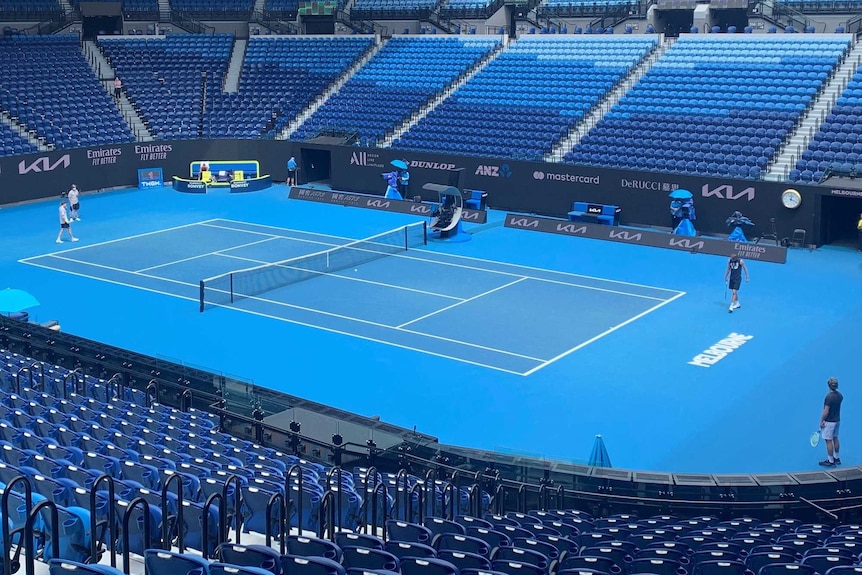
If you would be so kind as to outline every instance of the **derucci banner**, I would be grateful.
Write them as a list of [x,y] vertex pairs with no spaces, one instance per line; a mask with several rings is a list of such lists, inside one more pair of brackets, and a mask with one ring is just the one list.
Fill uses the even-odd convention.
[[[337,192],[298,187],[292,187],[289,193],[289,198],[294,199],[345,206],[416,215],[422,217],[431,217],[435,205],[428,203],[422,203],[404,200],[386,199],[380,196],[351,193]],[[484,224],[487,220],[487,212],[478,210],[463,209],[461,219],[465,223]]]
[[787,248],[779,246],[737,242],[705,237],[691,237],[653,231],[602,225],[543,217],[515,214],[507,214],[503,226],[510,228],[594,239],[698,253],[727,256],[738,254],[745,259],[785,264]]

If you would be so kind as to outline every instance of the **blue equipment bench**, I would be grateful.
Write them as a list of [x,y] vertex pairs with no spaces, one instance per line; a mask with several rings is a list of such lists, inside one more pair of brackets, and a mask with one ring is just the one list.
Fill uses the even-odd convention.
[[617,206],[584,202],[574,202],[572,211],[568,212],[568,217],[569,221],[578,222],[585,222],[615,226],[619,225],[619,215],[622,209]]

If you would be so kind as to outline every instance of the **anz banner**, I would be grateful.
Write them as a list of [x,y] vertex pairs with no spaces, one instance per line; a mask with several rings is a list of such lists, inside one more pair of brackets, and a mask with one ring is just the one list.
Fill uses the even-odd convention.
[[627,229],[611,226],[516,214],[507,214],[504,227],[609,241],[714,255],[730,256],[737,253],[744,259],[762,261],[785,264],[787,247],[735,242],[713,238],[684,236],[647,230]]
[[[295,199],[323,203],[416,215],[422,217],[431,217],[434,205],[427,203],[421,203],[405,200],[386,199],[379,196],[338,192],[294,187],[290,189],[289,198]],[[487,222],[487,212],[478,210],[464,209],[461,216],[462,222],[482,224]]]

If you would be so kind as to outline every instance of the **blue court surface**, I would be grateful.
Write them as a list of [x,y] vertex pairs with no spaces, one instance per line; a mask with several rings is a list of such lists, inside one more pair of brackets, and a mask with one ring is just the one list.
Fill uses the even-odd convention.
[[806,445],[817,424],[828,377],[837,376],[844,395],[842,461],[861,464],[856,361],[860,330],[862,256],[847,249],[792,250],[786,265],[748,262],[753,281],[742,286],[742,309],[728,314],[723,281],[725,258],[511,230],[500,226],[503,214],[491,212],[490,223],[473,229],[473,241],[459,244],[435,242],[296,283],[198,309],[200,279],[328,250],[418,221],[416,217],[288,200],[283,185],[258,194],[182,195],[169,189],[117,191],[83,197],[81,222],[73,224],[80,243],[54,245],[56,206],[53,201],[0,209],[3,243],[0,271],[4,286],[30,290],[43,304],[34,310],[37,320],[59,319],[64,331],[253,380],[258,384],[432,434],[445,443],[572,461],[586,459],[596,433],[602,433],[615,467],[684,472],[772,472],[815,468],[823,453]]

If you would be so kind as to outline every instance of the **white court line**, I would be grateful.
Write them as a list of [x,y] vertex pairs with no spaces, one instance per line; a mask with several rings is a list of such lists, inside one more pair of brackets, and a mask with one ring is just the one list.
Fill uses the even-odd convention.
[[[337,273],[319,272],[315,270],[310,270],[283,265],[278,262],[269,262],[223,253],[214,252],[214,255],[263,264],[270,264],[287,269],[295,269],[324,276],[328,276],[364,283],[406,291],[447,299],[461,301],[465,300],[462,298],[452,296],[391,284],[343,275]],[[298,259],[305,256],[297,256]],[[371,250],[362,250],[366,252]],[[310,256],[315,254],[306,254]]]
[[[420,335],[428,338],[466,346],[538,362],[546,361],[542,358],[538,358],[498,349],[426,333],[414,332],[410,330],[400,330],[395,326],[321,310],[255,296],[242,295],[243,298],[308,312],[369,325],[376,327]],[[47,256],[75,263],[101,268],[120,273],[127,273],[150,279],[158,280],[198,289],[199,284],[143,273],[139,273],[114,267],[61,256],[54,254]],[[220,307],[245,310],[228,305],[210,304]],[[222,290],[213,290],[222,293],[229,293]]]
[[616,325],[580,344],[558,355],[527,371],[522,375],[528,376],[545,367],[571,354],[629,324],[643,317],[681,297],[687,292],[680,292],[674,296],[636,315],[621,323]]
[[451,309],[468,302],[472,301],[521,282],[530,278],[522,277],[516,280],[479,294],[472,297],[453,304],[422,316],[397,326],[398,330],[406,326]]
[[49,256],[53,256],[59,253],[67,253],[80,250],[114,243],[122,241],[156,234],[185,228],[217,220],[220,218],[215,218],[176,226],[153,231],[146,232],[109,240],[62,250],[58,252],[53,252],[21,259],[17,261],[20,263],[28,263],[28,260]]
[[[248,313],[257,316],[320,330],[332,333],[356,338],[367,341],[388,345],[407,350],[434,356],[476,366],[511,374],[523,376],[524,373],[465,359],[454,357],[424,349],[415,348],[410,346],[360,335],[314,324],[310,324],[286,318],[271,315],[251,310],[240,309],[229,305],[209,304],[214,307],[218,307],[243,313]],[[103,278],[82,273],[63,270],[30,261],[22,262],[23,263],[57,272],[65,273],[89,279],[150,292],[185,300],[199,302],[198,298],[187,297],[177,294]],[[54,254],[46,254],[50,257]]]
[[[538,267],[473,257],[448,253],[444,256],[486,263],[509,266],[576,277],[651,289],[676,293],[685,293],[678,290],[605,278],[543,268]],[[355,241],[355,238],[349,238],[342,236],[281,227],[265,224],[258,224],[222,218],[217,218],[211,221],[223,221],[232,223],[262,227],[291,232],[303,233],[308,235]],[[470,268],[483,271],[494,271],[484,268]],[[239,231],[245,231],[238,228],[227,228]],[[441,263],[435,260],[426,260]],[[427,252],[436,254],[439,252]]]
[[[485,273],[518,278],[522,278],[526,277],[530,279],[574,287],[626,296],[659,301],[664,301],[664,298],[616,290],[594,286],[587,285],[548,279],[532,276],[525,276],[521,274],[491,269],[471,266],[462,264],[412,256],[404,253],[387,253],[386,257],[393,257],[432,264],[471,270]],[[298,240],[327,246],[340,247],[344,244],[333,244],[326,242],[319,242],[312,240]],[[355,251],[365,251],[375,253],[382,253],[371,250],[355,247]],[[222,228],[237,231],[244,231],[237,228]],[[541,270],[552,273],[564,273],[551,270]],[[284,236],[284,239],[293,240],[296,238]],[[454,299],[462,299],[451,296],[440,296],[443,297],[451,297]],[[495,262],[502,265],[511,265],[500,262]],[[209,227],[222,227],[208,224]],[[272,262],[260,262],[263,263],[274,263]],[[579,277],[590,277],[588,276],[576,276]],[[306,254],[310,256],[315,254]],[[532,268],[537,270],[541,268]],[[245,270],[236,270],[240,272]],[[592,278],[596,280],[601,278]],[[650,287],[648,286],[639,286],[642,287]]]
[[281,239],[281,236],[272,236],[266,239],[265,239],[229,247],[224,249],[193,256],[172,261],[166,263],[139,269],[133,273],[139,273],[153,270],[158,268],[172,265],[206,257],[214,255],[227,255],[222,253],[222,252],[235,249],[242,248],[263,243],[277,239]]

